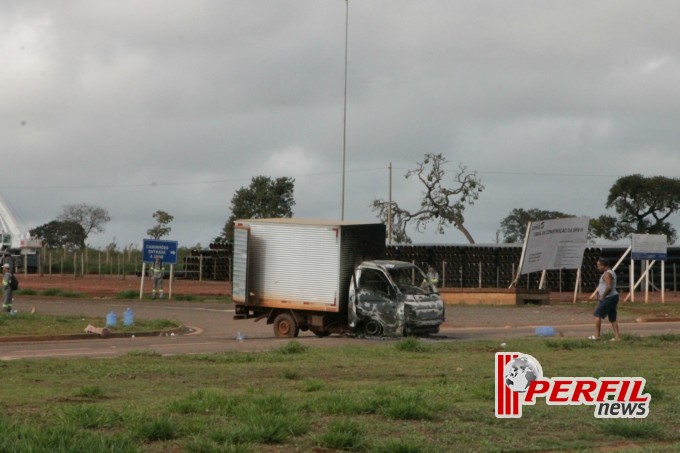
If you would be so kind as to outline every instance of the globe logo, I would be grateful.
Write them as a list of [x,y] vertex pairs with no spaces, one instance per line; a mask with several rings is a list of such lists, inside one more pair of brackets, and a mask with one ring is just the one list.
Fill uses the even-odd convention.
[[504,380],[507,387],[516,392],[523,393],[527,391],[532,381],[536,380],[542,377],[542,369],[538,361],[530,355],[524,355],[514,359],[507,363],[504,369]]

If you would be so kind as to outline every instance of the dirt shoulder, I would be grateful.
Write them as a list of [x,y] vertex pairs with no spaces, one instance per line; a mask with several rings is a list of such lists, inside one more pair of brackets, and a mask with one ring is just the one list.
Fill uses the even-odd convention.
[[[132,275],[121,276],[115,275],[89,275],[82,277],[75,277],[71,275],[35,275],[31,274],[25,275],[17,274],[20,284],[20,290],[33,290],[39,292],[49,289],[56,289],[81,293],[86,297],[103,298],[112,298],[124,291],[134,291],[139,292],[143,278]],[[172,279],[172,293],[176,295],[180,294],[220,298],[229,296],[231,292],[231,286],[229,282],[204,281],[181,279]],[[147,277],[144,281],[144,293],[151,293],[151,280]],[[167,295],[170,289],[170,282],[167,278],[164,282],[164,290]]]

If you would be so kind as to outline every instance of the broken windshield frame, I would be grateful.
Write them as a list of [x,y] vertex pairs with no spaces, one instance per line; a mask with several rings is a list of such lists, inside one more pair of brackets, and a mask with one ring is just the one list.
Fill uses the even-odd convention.
[[419,268],[415,267],[393,267],[387,269],[388,274],[401,293],[405,295],[426,295],[436,293],[436,291],[428,281],[427,278]]

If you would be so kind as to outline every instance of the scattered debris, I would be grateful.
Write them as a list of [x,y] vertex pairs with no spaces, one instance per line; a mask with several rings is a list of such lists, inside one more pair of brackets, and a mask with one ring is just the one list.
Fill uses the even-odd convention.
[[107,327],[99,328],[92,325],[88,325],[85,329],[85,332],[88,333],[99,334],[102,338],[106,338],[110,335],[110,331]]

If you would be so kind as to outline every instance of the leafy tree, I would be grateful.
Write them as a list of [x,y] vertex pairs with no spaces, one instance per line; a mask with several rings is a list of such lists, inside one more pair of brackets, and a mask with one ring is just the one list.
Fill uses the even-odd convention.
[[[464,225],[464,211],[467,205],[473,205],[484,188],[477,176],[476,172],[468,172],[466,167],[461,164],[450,182],[445,181],[445,171],[443,167],[448,161],[440,154],[427,153],[422,163],[417,163],[417,168],[406,173],[405,178],[417,177],[425,188],[419,209],[415,211],[405,210],[393,201],[391,206],[393,239],[398,243],[411,243],[405,228],[411,223],[415,223],[416,230],[420,232],[431,222],[435,222],[438,234],[443,234],[447,226],[452,226],[457,229],[465,236],[469,243],[474,243],[473,237]],[[384,223],[388,221],[389,201],[375,199],[372,204],[372,209]],[[443,184],[452,184],[448,188]]]
[[85,243],[85,233],[82,227],[79,223],[71,221],[60,221],[55,220],[30,230],[31,235],[42,239],[44,245],[49,248],[60,248],[65,247],[68,249],[72,249],[84,247]]
[[673,244],[677,238],[677,232],[667,219],[680,209],[680,179],[661,176],[647,177],[637,174],[620,177],[610,189],[606,204],[606,208],[614,208],[619,218],[604,215],[594,220],[593,225],[596,236],[611,240],[623,239],[633,233],[644,234],[662,234],[668,236],[668,243]]
[[573,217],[573,215],[564,213],[557,211],[552,211],[536,209],[531,209],[527,210],[520,208],[514,208],[500,223],[500,233],[502,234],[504,243],[516,243],[523,242],[526,233],[526,229],[529,222],[562,218]]
[[101,233],[105,231],[104,225],[111,220],[108,211],[102,207],[81,203],[77,204],[67,205],[63,206],[63,212],[57,217],[56,221],[63,221],[75,222],[82,226],[85,237],[83,241],[83,245],[91,233]]
[[273,178],[262,176],[252,177],[249,187],[243,187],[236,191],[231,201],[231,214],[224,227],[221,236],[217,239],[223,241],[233,240],[233,224],[236,219],[259,218],[290,218],[293,214],[292,208],[295,204],[293,196],[295,179],[287,177]]
[[173,216],[162,210],[157,210],[152,216],[157,222],[155,226],[147,230],[147,235],[152,238],[157,240],[165,236],[169,235],[171,229],[168,225],[174,220],[174,216]]

